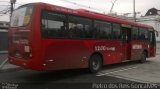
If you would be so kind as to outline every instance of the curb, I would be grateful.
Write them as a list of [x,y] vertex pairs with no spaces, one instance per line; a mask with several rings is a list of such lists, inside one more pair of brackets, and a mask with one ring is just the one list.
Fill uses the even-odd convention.
[[0,73],[9,72],[13,72],[21,70],[23,70],[23,68],[19,67],[15,67],[17,68],[13,68],[3,69],[0,70]]

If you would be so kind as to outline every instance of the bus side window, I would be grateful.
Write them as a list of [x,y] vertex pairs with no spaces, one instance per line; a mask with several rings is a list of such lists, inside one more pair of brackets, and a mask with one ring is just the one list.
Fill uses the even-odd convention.
[[150,44],[155,45],[156,44],[156,40],[154,31],[149,31],[149,40]]
[[113,30],[112,35],[113,35],[113,39],[121,39],[120,29],[120,25],[119,24],[115,24],[114,22],[113,26]]
[[133,27],[131,31],[131,36],[132,34],[131,38],[132,36],[132,40],[138,40],[138,27]]
[[94,26],[94,30],[93,28],[94,32],[93,30],[93,35],[95,39],[111,39],[112,37],[111,32],[112,34],[112,28],[111,23],[102,21],[95,21]]
[[43,11],[42,14],[41,24],[42,36],[48,38],[62,38],[66,37],[66,33],[65,35],[64,32],[66,29],[66,16],[62,14],[57,13],[49,11]]
[[148,39],[149,35],[148,30],[144,28],[140,28],[139,31],[139,39],[143,41],[147,41],[148,43],[148,41],[149,37]]
[[152,31],[150,31],[149,33],[150,39],[149,37],[149,42],[152,43],[153,37]]
[[88,19],[89,18],[85,18],[74,16],[69,16],[69,37],[74,39],[78,39],[79,37],[79,39],[84,38],[93,38],[90,36],[91,32],[90,32],[92,24],[92,20]]

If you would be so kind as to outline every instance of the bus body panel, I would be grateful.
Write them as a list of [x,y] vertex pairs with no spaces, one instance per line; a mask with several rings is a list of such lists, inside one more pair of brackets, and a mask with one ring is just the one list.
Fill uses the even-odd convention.
[[122,52],[121,41],[113,42],[115,41],[104,41],[86,40],[64,40],[62,39],[58,40],[54,40],[50,39],[52,40],[43,40],[43,48],[44,46],[45,50],[43,50],[44,54],[45,54],[43,58],[42,56],[44,62],[42,63],[46,63],[46,70],[63,69],[83,68],[87,68],[88,66],[88,62],[92,54],[97,52],[103,54],[104,64],[109,64],[120,63],[122,58],[121,54]]
[[52,69],[50,70],[57,69],[61,69],[78,68],[83,68],[87,67],[86,64],[89,61],[87,60],[88,56],[89,53],[87,49],[82,41],[83,40],[66,40],[60,39],[62,40],[43,40],[44,49],[43,51],[45,55],[43,57],[43,61],[45,61],[47,69]]
[[122,50],[122,42],[120,41],[113,40],[115,41],[110,40],[112,41],[108,41],[104,42],[105,44],[106,49],[103,53],[104,57],[104,63],[105,65],[108,64],[120,63],[122,60],[122,53],[123,55]]
[[[143,51],[142,46],[142,44],[140,42],[136,41],[132,41],[131,44],[131,60],[139,60],[141,57],[140,53],[141,55],[142,53],[142,49]],[[137,47],[136,49],[136,46],[140,46],[140,48]]]

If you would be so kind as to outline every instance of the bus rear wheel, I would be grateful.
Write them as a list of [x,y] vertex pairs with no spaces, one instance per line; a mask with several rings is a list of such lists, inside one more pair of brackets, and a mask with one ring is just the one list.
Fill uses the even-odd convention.
[[93,55],[92,55],[89,61],[89,69],[91,73],[96,73],[101,69],[102,65],[102,59],[100,55],[96,54],[95,54]]
[[144,52],[141,54],[141,59],[138,61],[141,63],[145,63],[146,62],[147,54],[148,53]]

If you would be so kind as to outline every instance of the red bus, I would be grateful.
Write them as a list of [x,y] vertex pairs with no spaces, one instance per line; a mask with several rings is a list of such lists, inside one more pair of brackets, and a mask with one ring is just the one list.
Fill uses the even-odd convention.
[[113,64],[128,61],[138,60],[140,62],[145,62],[147,57],[155,57],[156,53],[156,44],[155,31],[152,26],[145,25],[138,23],[133,22],[110,16],[88,11],[80,9],[71,9],[63,7],[48,4],[44,3],[31,3],[23,5],[18,8],[13,12],[10,24],[9,33],[9,59],[10,63],[26,68],[34,70],[54,70],[67,69],[84,68],[88,68],[92,72],[98,72],[103,65]]

